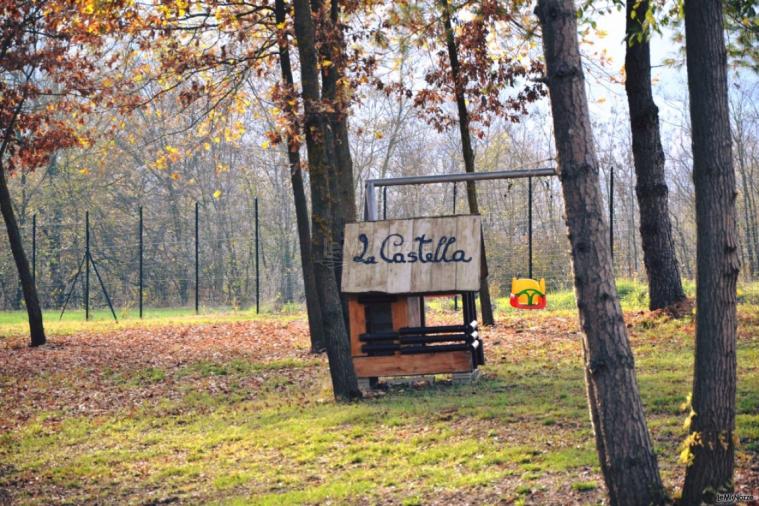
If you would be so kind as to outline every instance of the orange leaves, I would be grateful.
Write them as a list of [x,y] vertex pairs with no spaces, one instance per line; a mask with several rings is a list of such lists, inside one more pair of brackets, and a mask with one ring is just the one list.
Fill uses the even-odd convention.
[[[250,373],[260,377],[268,374],[265,365],[269,363],[306,360],[314,361],[308,352],[308,326],[304,321],[287,322],[268,319],[251,322],[187,323],[171,325],[118,328],[104,332],[84,331],[74,335],[50,337],[48,346],[31,349],[22,336],[3,339],[0,343],[0,359],[5,377],[14,379],[0,388],[0,431],[6,430],[41,412],[57,411],[79,415],[94,415],[137,408],[147,402],[171,395],[178,381],[196,381],[196,388],[205,388],[207,377],[196,373],[198,364],[224,364],[240,360],[263,365]],[[315,374],[312,368],[297,367],[292,369],[293,373],[308,378]],[[144,378],[146,370],[161,371],[157,378]],[[251,395],[255,395],[263,379],[252,384]]]

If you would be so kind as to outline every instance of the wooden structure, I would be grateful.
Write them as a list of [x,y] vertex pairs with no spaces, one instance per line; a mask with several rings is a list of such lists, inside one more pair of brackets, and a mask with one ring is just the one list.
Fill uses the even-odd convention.
[[[343,258],[342,291],[348,295],[348,320],[354,367],[359,378],[447,373],[470,373],[484,362],[483,346],[477,331],[475,296],[480,284],[481,224],[479,216],[458,216],[350,223],[346,225]],[[462,321],[461,325],[425,326],[424,297],[434,295],[462,295]]]

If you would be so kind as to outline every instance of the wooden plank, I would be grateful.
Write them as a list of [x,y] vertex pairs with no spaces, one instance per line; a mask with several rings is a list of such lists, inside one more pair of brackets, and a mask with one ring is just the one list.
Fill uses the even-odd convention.
[[368,270],[369,274],[366,279],[368,279],[368,286],[376,287],[375,291],[386,293],[396,293],[387,291],[388,273],[388,263],[382,260],[380,255],[381,243],[390,235],[391,221],[378,221],[373,223],[372,230],[372,235],[369,235],[369,250],[376,260],[376,264],[367,265],[370,269]]
[[387,278],[386,293],[408,293],[411,288],[411,280],[412,264],[405,261],[405,254],[408,250],[410,246],[408,241],[413,240],[414,221],[408,220],[394,220],[388,223],[388,229],[390,234],[387,238],[385,244],[380,246],[381,253],[380,258],[382,261],[383,257],[388,259],[403,258],[405,262],[401,263],[387,264],[386,274]]
[[457,229],[456,234],[457,240],[465,244],[474,244],[470,262],[460,262],[456,264],[456,287],[473,286],[472,290],[479,290],[479,281],[481,273],[481,264],[479,260],[481,253],[481,221],[479,216],[460,216],[457,221]]
[[350,342],[352,356],[366,355],[361,352],[361,343],[359,339],[359,335],[366,332],[365,309],[364,305],[360,304],[357,299],[357,296],[349,296],[348,303],[349,320]]
[[[382,292],[387,293],[422,293],[472,291],[479,289],[480,241],[480,216],[462,216],[352,223],[346,225],[343,255],[343,274],[341,288],[344,293]],[[457,275],[460,266],[463,274]]]
[[393,330],[398,330],[401,328],[409,326],[408,311],[408,298],[404,297],[399,297],[399,300],[391,304],[393,326]]
[[[361,252],[361,242],[357,241],[345,241],[343,249],[343,263],[344,265],[349,262]],[[350,286],[360,282],[354,278],[360,274],[360,271],[356,269],[347,270],[343,269],[341,281],[341,286]],[[346,236],[357,237],[359,233],[359,223],[349,223],[345,225],[345,232]]]
[[396,356],[354,357],[353,362],[357,377],[364,378],[386,376],[398,376],[453,373],[458,372],[472,372],[472,354],[467,351],[454,351],[452,352],[442,352],[427,354],[402,355]]
[[[433,254],[433,258],[441,258],[450,257],[453,251],[457,250],[461,239],[457,237],[457,232],[458,224],[463,217],[459,217],[449,220],[442,220],[434,225],[432,232],[430,248]],[[430,278],[428,291],[435,292],[448,290],[451,284],[458,286],[456,275],[456,271],[460,262],[448,262],[444,261],[429,264],[428,270]]]
[[407,297],[408,305],[408,315],[407,319],[409,327],[421,326],[420,302],[420,297]]

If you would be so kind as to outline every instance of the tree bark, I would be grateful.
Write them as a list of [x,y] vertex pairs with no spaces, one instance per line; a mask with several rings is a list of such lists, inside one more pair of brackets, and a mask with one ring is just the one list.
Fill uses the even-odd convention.
[[26,255],[24,251],[23,242],[17,223],[7,182],[4,168],[0,165],[0,207],[5,223],[11,249],[17,268],[27,310],[30,328],[31,346],[40,346],[46,343],[42,314],[35,284]]
[[594,146],[578,44],[575,10],[572,0],[539,0],[536,11],[541,24],[556,143],[575,278],[575,288],[581,325],[584,332],[584,353],[586,388],[601,469],[607,486],[611,505],[660,504],[665,496],[651,439],[648,432],[635,374],[634,361],[615,285],[608,231],[599,183],[599,169]]
[[329,262],[334,262],[335,243],[332,231],[334,226],[331,205],[329,179],[335,170],[327,156],[326,144],[330,141],[330,125],[322,110],[315,40],[315,32],[308,0],[294,0],[294,22],[301,68],[302,92],[305,116],[304,125],[307,145],[312,203],[312,251],[315,276],[319,291],[327,351],[334,394],[337,399],[346,401],[361,397],[352,361],[348,337],[340,297],[333,270]]
[[[348,130],[348,110],[347,95],[341,87],[340,81],[345,67],[345,43],[339,23],[340,4],[339,0],[331,0],[329,13],[324,12],[322,0],[311,0],[312,10],[318,22],[318,33],[321,37],[319,47],[322,59],[321,75],[322,79],[322,87],[321,96],[324,103],[329,104],[331,110],[326,114],[331,128],[331,146],[328,146],[328,155],[333,161],[334,170],[330,178],[330,191],[333,214],[333,234],[335,246],[333,257],[337,259],[341,258],[344,239],[344,230],[345,224],[356,220],[356,212],[352,156],[351,158]],[[342,271],[342,261],[334,261],[333,268],[338,287],[341,283]],[[341,300],[344,314],[347,318],[347,298],[343,296]]]
[[[470,123],[468,111],[466,105],[466,101],[458,57],[458,48],[454,36],[448,0],[440,0],[452,78],[454,83],[455,95],[458,110],[460,134],[462,145],[462,152],[466,173],[475,173],[474,153],[472,148],[471,137],[469,127]],[[480,299],[483,324],[488,325],[495,325],[488,283],[488,269],[485,249],[484,234],[481,234],[481,247],[482,253],[481,258]],[[471,214],[479,214],[479,208],[477,198],[476,186],[474,181],[468,181],[466,185],[469,210]]]
[[697,241],[697,309],[695,361],[692,400],[693,415],[691,419],[689,441],[697,439],[699,443],[690,445],[693,461],[687,468],[682,498],[684,504],[698,504],[703,500],[709,500],[708,494],[720,490],[732,490],[735,446],[736,344],[736,284],[740,266],[736,220],[736,187],[731,148],[727,79],[727,60],[723,28],[722,3],[709,0],[687,0],[685,5],[686,55],[692,131],[693,171],[696,205]]
[[[308,210],[299,151],[293,144],[292,140],[289,135],[287,139],[287,148],[294,202],[295,206],[297,227],[303,276],[312,352],[319,352],[324,350],[324,328],[311,252],[311,239]],[[280,64],[282,79],[289,93],[295,93],[289,50],[289,44],[285,35],[279,42]],[[286,12],[284,0],[275,0],[275,15],[277,24],[285,23],[286,19]],[[288,102],[285,107],[287,113],[294,114],[294,107]]]
[[[649,1],[627,0],[626,36],[627,40],[625,61],[626,77],[625,85],[630,112],[632,147],[637,183],[635,188],[640,212],[640,229],[644,259],[649,287],[649,308],[653,310],[669,306],[685,299],[677,262],[669,213],[668,190],[665,175],[665,155],[662,147],[657,106],[652,97],[650,51],[648,35],[641,24],[649,7]],[[637,39],[642,34],[642,40]]]

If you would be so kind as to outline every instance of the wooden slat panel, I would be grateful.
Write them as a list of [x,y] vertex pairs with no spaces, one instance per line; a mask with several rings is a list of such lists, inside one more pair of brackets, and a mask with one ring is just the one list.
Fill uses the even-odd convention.
[[360,304],[357,299],[357,296],[349,296],[348,303],[350,336],[351,352],[353,356],[366,355],[361,352],[361,343],[358,336],[366,331],[365,310],[364,305]]
[[480,270],[481,240],[481,221],[479,216],[462,216],[457,221],[457,229],[456,234],[457,240],[464,244],[472,244],[473,248],[470,262],[462,262],[456,263],[456,286],[462,286],[470,284],[477,284],[479,287]]
[[[414,235],[414,221],[410,220],[398,220],[390,224],[388,228],[389,233],[398,234],[389,237],[383,252],[386,258],[404,257],[409,248],[409,240],[413,240]],[[386,277],[387,275],[387,282],[385,290],[388,293],[408,293],[411,288],[412,263],[401,263],[387,264]]]
[[443,352],[428,354],[367,357],[353,357],[354,368],[358,377],[363,378],[386,376],[397,376],[452,373],[457,372],[468,372],[472,370],[472,354],[467,351],[456,351],[452,352]]
[[408,309],[408,298],[404,297],[400,297],[398,301],[394,302],[391,307],[392,312],[393,330],[398,330],[401,328],[409,326]]
[[[458,224],[464,217],[459,218],[447,220],[441,220],[435,224],[431,232],[432,243],[430,243],[429,247],[434,256],[439,258],[444,255],[448,258],[466,242],[457,237],[457,232]],[[449,290],[451,283],[458,287],[458,281],[456,272],[460,264],[466,265],[466,263],[460,262],[441,262],[437,263],[428,264],[428,269],[430,278],[428,291],[433,292]],[[457,241],[446,248],[446,243],[453,240]],[[470,234],[465,237],[473,242]],[[421,235],[415,232],[415,238]]]
[[407,319],[409,327],[421,326],[420,304],[420,297],[407,297],[408,305],[408,319]]
[[[454,291],[476,291],[479,287],[480,245],[480,216],[464,216],[354,223],[346,225],[341,290],[346,293],[382,292],[387,293],[424,293]],[[438,244],[443,237],[455,237],[455,241],[438,249]],[[420,260],[420,241],[423,236],[426,242],[421,248]],[[456,275],[459,268],[463,269],[461,275]]]

